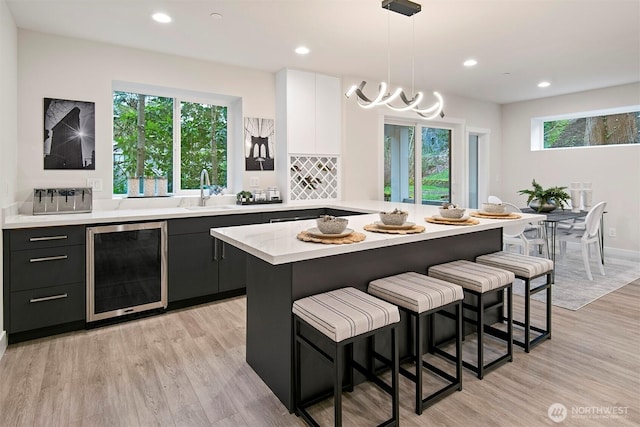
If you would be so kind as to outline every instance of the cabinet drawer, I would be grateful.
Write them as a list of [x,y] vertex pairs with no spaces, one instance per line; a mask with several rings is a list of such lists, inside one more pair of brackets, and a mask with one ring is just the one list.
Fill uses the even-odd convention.
[[49,248],[32,250],[12,251],[10,265],[11,271],[11,291],[13,292],[79,282],[85,283],[85,245],[74,245],[55,248]]
[[85,287],[84,283],[65,285],[10,293],[11,309],[9,332],[14,333],[76,321],[85,320]]
[[34,249],[56,247],[70,245],[79,245],[85,243],[85,226],[67,226],[65,227],[54,227],[11,230],[9,232],[10,249],[15,250]]

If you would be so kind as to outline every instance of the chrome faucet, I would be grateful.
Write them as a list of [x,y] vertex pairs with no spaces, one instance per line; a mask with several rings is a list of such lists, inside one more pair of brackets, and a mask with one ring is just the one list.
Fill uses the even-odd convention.
[[[209,175],[206,169],[202,169],[200,177],[200,206],[205,206],[206,200],[210,198],[211,194],[211,185]],[[205,197],[205,184],[207,189],[208,194]]]

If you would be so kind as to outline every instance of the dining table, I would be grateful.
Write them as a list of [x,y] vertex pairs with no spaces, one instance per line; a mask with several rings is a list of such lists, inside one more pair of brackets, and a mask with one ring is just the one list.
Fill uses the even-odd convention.
[[[588,211],[582,210],[575,212],[570,209],[556,209],[550,212],[546,212],[542,213],[547,217],[540,222],[544,224],[547,236],[547,240],[549,249],[549,257],[554,263],[554,270],[555,268],[555,249],[558,223],[572,221],[576,219],[586,217]],[[598,231],[599,235],[599,239],[601,259],[602,264],[604,265],[604,236],[602,231],[603,229],[603,215],[600,219],[601,223]],[[522,213],[539,213],[535,210],[526,206],[526,208],[521,208]]]

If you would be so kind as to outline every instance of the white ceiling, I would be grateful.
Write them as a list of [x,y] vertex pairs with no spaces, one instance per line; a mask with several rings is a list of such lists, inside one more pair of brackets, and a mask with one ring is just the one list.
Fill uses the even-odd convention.
[[[94,40],[275,72],[284,67],[304,69],[333,75],[365,77],[368,81],[366,93],[376,92],[378,81],[386,80],[390,68],[392,85],[401,85],[411,93],[412,58],[415,58],[415,90],[433,90],[502,104],[640,81],[640,0],[413,0],[422,4],[422,11],[412,18],[381,9],[381,0],[5,0],[19,28]],[[173,23],[162,25],[151,20],[150,14],[162,10],[173,17]],[[292,51],[301,43],[310,48],[312,52],[303,58]],[[470,70],[461,65],[467,58],[475,58],[479,64]],[[543,79],[553,84],[544,90],[536,86]],[[223,14],[223,20],[215,20],[209,16],[213,12]]]

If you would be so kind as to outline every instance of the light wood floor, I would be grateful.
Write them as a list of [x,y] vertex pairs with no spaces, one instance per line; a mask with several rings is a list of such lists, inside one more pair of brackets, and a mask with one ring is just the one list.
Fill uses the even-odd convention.
[[[111,326],[10,345],[0,363],[0,426],[136,426],[140,425],[185,426],[295,426],[304,425],[296,416],[290,414],[245,362],[245,297],[223,301]],[[527,354],[515,346],[515,360],[479,380],[468,371],[464,373],[463,389],[431,407],[420,417],[414,414],[411,382],[401,379],[401,425],[406,426],[442,425],[447,426],[521,426],[554,425],[546,414],[550,404],[561,403],[567,407],[569,415],[562,425],[640,425],[640,342],[638,331],[640,316],[640,284],[638,280],[577,311],[554,309],[553,338]],[[345,424],[361,426],[386,418],[386,397],[370,384],[362,384],[344,398]],[[572,410],[587,411],[587,407],[608,410],[612,407],[626,407],[626,414],[614,419],[591,416],[579,418],[571,414]],[[331,405],[330,400],[315,410],[320,419],[332,424]],[[516,297],[516,311],[521,310],[520,298]],[[539,303],[535,303],[536,313],[542,313]]]

